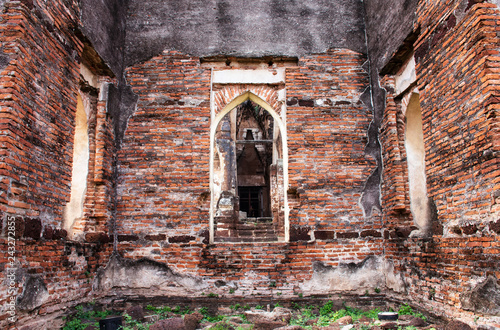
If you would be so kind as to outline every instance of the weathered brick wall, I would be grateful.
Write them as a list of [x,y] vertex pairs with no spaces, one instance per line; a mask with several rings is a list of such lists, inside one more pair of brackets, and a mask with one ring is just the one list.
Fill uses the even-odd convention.
[[[211,69],[200,64],[200,59],[171,50],[127,69],[125,77],[138,97],[137,108],[125,126],[127,112],[109,111],[104,92],[81,85],[80,61],[92,62],[88,40],[81,40],[78,1],[4,1],[0,24],[0,215],[3,227],[0,242],[0,270],[6,279],[9,259],[6,222],[14,214],[16,219],[16,287],[38,293],[39,302],[20,299],[19,325],[29,323],[31,316],[57,315],[64,307],[94,297],[93,284],[105,285],[106,275],[99,274],[102,283],[94,281],[98,268],[108,263],[115,226],[118,252],[129,260],[150,259],[173,270],[179,278],[185,275],[200,278],[205,291],[192,291],[194,296],[209,292],[240,296],[257,295],[290,296],[342,291],[371,289],[380,285],[384,292],[399,299],[411,298],[412,302],[441,314],[474,317],[468,310],[488,315],[488,311],[467,304],[466,296],[488,277],[499,280],[500,238],[499,125],[498,121],[499,13],[497,6],[476,1],[421,1],[416,16],[420,35],[414,44],[417,76],[423,117],[428,194],[436,204],[437,220],[432,238],[407,238],[413,228],[408,195],[408,174],[404,144],[405,120],[392,77],[385,77],[380,84],[388,91],[382,126],[378,135],[371,104],[366,96],[370,80],[365,69],[366,56],[343,48],[300,57],[296,66],[285,68],[286,116],[291,242],[208,244],[210,199],[209,182],[210,125]],[[78,91],[86,92],[89,102],[89,139],[90,159],[83,219],[74,226],[83,242],[70,242],[62,228],[64,207],[70,199],[74,124]],[[382,165],[376,161],[379,140],[383,151],[382,211],[377,210],[378,201],[361,202],[370,179]],[[373,274],[373,281],[351,288],[341,287],[337,271],[346,265],[364,274]],[[147,296],[163,292],[141,285],[125,288]],[[5,306],[9,281],[0,282],[1,306]],[[123,142],[115,143],[113,129],[126,127]],[[13,327],[1,307],[0,327]],[[106,72],[99,62],[89,66],[97,75]],[[397,275],[401,275],[407,290],[403,293]],[[121,70],[120,55],[112,62]],[[373,257],[386,254],[387,263]],[[356,284],[359,272],[349,277]]]
[[[86,93],[89,101],[90,114],[88,122],[89,144],[89,159],[86,190],[82,219],[77,220],[73,228],[74,237],[72,239],[84,240],[90,242],[97,242],[106,243],[112,241],[112,222],[114,203],[114,165],[116,149],[112,124],[112,120],[107,113],[106,105],[107,101],[105,96],[99,95],[100,91],[92,89]],[[102,83],[108,83],[112,80],[105,78]],[[103,91],[100,93],[107,93]]]
[[[405,136],[406,120],[401,108],[401,101],[395,101],[393,93],[389,92],[387,95],[386,106],[384,113],[383,124],[380,130],[380,140],[383,147],[383,160],[384,166],[383,179],[381,188],[383,192],[382,205],[385,214],[403,214],[411,219],[409,200],[408,171],[408,166],[406,161]],[[394,91],[394,79],[390,76],[385,78],[381,83],[388,91]],[[390,223],[386,223],[385,227],[392,227]]]
[[[0,325],[5,329],[18,329],[27,324],[35,328],[45,328],[47,319],[51,323],[55,317],[62,318],[67,311],[66,308],[73,306],[83,301],[91,301],[95,294],[93,287],[97,270],[107,262],[112,250],[111,245],[74,242],[54,236],[37,240],[18,238],[16,242],[16,262],[14,272],[9,271],[10,256],[5,239],[0,240],[1,246],[0,260],[3,267],[1,274],[4,280],[0,286],[0,293],[2,291]],[[15,322],[9,319],[12,315],[8,313],[11,294],[6,293],[11,289],[10,280],[15,278],[18,297],[16,304]],[[16,276],[7,276],[12,274]]]
[[83,44],[70,34],[71,24],[77,16],[76,3],[70,2],[70,7],[58,1],[50,5],[28,2],[7,2],[3,14],[1,41],[4,55],[8,57],[8,65],[2,69],[2,152],[6,160],[3,170],[3,183],[6,193],[2,197],[2,211],[41,218],[45,225],[57,226],[62,219],[63,206],[69,199],[68,185],[71,179],[72,144],[74,128],[73,118],[75,111],[79,77],[79,66],[76,58]]
[[[208,198],[205,202],[200,197],[208,190],[209,96],[210,71],[199,67],[198,60],[175,53],[166,53],[128,70],[128,79],[139,97],[138,109],[130,120],[119,159],[119,227],[122,234],[148,234],[156,232],[172,235],[195,235],[202,229],[206,229]],[[361,55],[348,51],[333,51],[326,54],[301,59],[298,68],[287,68],[287,124],[290,161],[289,172],[292,209],[290,219],[291,226],[328,230],[324,235],[334,239],[336,230],[342,235],[347,232],[352,237],[358,237],[363,230],[376,230],[375,236],[381,236],[379,217],[365,219],[359,203],[365,182],[375,167],[375,161],[363,153],[367,140],[367,130],[372,117],[370,111],[360,100],[360,96],[368,86],[368,76],[361,66],[366,59]]]
[[139,96],[137,110],[129,120],[122,147],[118,155],[119,167],[117,216],[117,224],[120,235],[135,235],[126,239],[137,238],[139,234],[148,235],[186,236],[183,239],[192,240],[203,230],[208,230],[209,188],[210,70],[200,67],[198,59],[174,52],[168,52],[128,70],[128,79],[134,90]]
[[[498,120],[494,115],[494,108],[499,91],[498,86],[498,46],[499,38],[497,29],[499,21],[499,12],[494,4],[478,4],[465,11],[462,17],[457,17],[452,13],[439,17],[442,23],[435,25],[437,18],[427,4],[420,7],[420,22],[425,27],[415,46],[415,56],[417,64],[418,86],[421,96],[421,103],[425,138],[427,175],[429,195],[434,198],[445,230],[452,230],[451,226],[468,222],[480,225],[497,219],[499,207],[495,194],[500,184],[500,178],[497,135]],[[452,8],[436,8],[442,15]]]
[[301,59],[297,68],[287,69],[287,128],[289,139],[289,178],[291,211],[290,221],[293,231],[306,232],[312,229],[319,238],[354,238],[366,235],[381,237],[381,223],[379,216],[364,217],[360,201],[366,181],[376,167],[375,159],[365,154],[365,148],[368,142],[368,128],[373,118],[370,108],[359,99],[369,84],[368,76],[361,66],[366,60],[365,56],[346,50],[334,50],[321,55],[309,56]]
[[[63,312],[62,306],[74,304],[73,300],[83,300],[91,291],[93,274],[111,252],[107,245],[68,242],[66,231],[62,229],[64,207],[70,199],[74,132],[77,95],[80,89],[80,62],[84,46],[74,30],[80,25],[78,1],[8,1],[3,4],[0,20],[0,55],[2,60],[0,70],[0,218],[2,226],[0,241],[0,307],[0,328],[18,327],[38,315],[42,318],[47,314]],[[10,288],[10,279],[14,279],[18,300],[15,323],[10,322],[7,303],[12,295],[7,293]],[[15,236],[10,235],[9,224],[11,218],[15,218]],[[97,107],[97,100],[95,96],[94,103]]]
[[[484,310],[465,308],[462,298],[479,284],[483,283],[488,276],[499,279],[498,262],[500,251],[499,234],[497,225],[495,234],[481,237],[474,236],[468,237],[434,237],[429,240],[423,240],[412,238],[394,238],[387,242],[385,250],[388,257],[395,256],[396,271],[403,273],[407,292],[412,298],[412,303],[425,309],[432,308],[433,313],[447,317],[462,317],[469,322],[474,318],[474,314],[480,314],[485,316],[479,320],[480,324],[485,323],[492,313]],[[487,303],[489,296],[475,295]],[[394,295],[399,299],[405,299],[406,295],[402,296]]]
[[[269,294],[269,283],[276,283],[277,290],[291,295],[310,292],[302,288],[315,274],[313,264],[319,261],[332,268],[350,262],[359,263],[369,256],[381,254],[383,229],[380,216],[375,209],[371,217],[364,217],[360,201],[366,181],[376,167],[375,160],[365,154],[368,128],[373,116],[369,107],[359,100],[369,84],[367,74],[362,67],[366,60],[363,55],[347,50],[333,50],[323,54],[300,58],[297,67],[286,68],[287,120],[289,166],[291,243],[247,243],[206,245],[208,236],[210,199],[207,195],[209,185],[210,69],[200,66],[199,59],[173,51],[164,51],[162,55],[127,69],[127,80],[139,97],[137,109],[130,119],[119,155],[117,226],[118,230],[118,251],[128,258],[137,259],[144,257],[164,263],[176,272],[200,276],[212,289],[225,293],[229,288],[216,289],[215,281],[232,281],[238,284],[240,294]],[[305,243],[314,236],[317,241]]]
[[[319,263],[334,270],[339,266],[351,263],[359,264],[369,256],[381,254],[382,239],[366,237],[358,239],[337,239],[311,242],[269,243],[220,243],[209,245],[192,242],[186,243],[172,243],[147,241],[123,242],[119,243],[119,250],[125,257],[137,260],[144,257],[163,263],[178,274],[187,274],[200,277],[204,284],[203,290],[194,289],[189,294],[193,297],[200,297],[209,293],[215,293],[227,297],[269,296],[279,298],[324,294],[343,291],[348,293],[350,288],[339,289],[333,282],[331,292],[323,287],[315,288],[309,284],[314,276],[322,276],[325,286],[331,285],[329,275],[317,271],[314,265]],[[351,289],[353,293],[363,293],[376,287],[370,282],[365,286]],[[346,280],[352,279],[354,283],[357,275],[354,270],[359,267],[352,266],[351,270],[353,275],[343,275]],[[123,292],[134,295],[138,293],[129,287],[123,287]],[[160,291],[149,291],[147,295],[162,295]],[[115,290],[108,293],[114,295]],[[376,269],[380,274],[382,269]]]
[[487,301],[492,299],[475,291],[489,276],[498,283],[500,279],[497,262],[500,258],[499,239],[500,232],[498,191],[500,179],[498,149],[498,93],[499,41],[500,11],[495,5],[473,1],[443,1],[435,2],[421,1],[417,15],[421,33],[414,45],[417,79],[423,123],[428,194],[436,203],[437,221],[433,225],[433,236],[427,239],[407,238],[413,226],[408,207],[407,165],[404,152],[401,148],[404,137],[405,124],[400,101],[394,101],[394,83],[389,76],[382,83],[389,92],[381,137],[384,148],[385,169],[383,191],[383,202],[388,239],[385,250],[388,258],[393,258],[397,269],[404,274],[408,292],[413,298],[413,302],[440,314],[473,319],[472,311],[486,315],[478,323],[485,322],[492,311],[467,303],[470,293],[477,299]]
[[[180,272],[200,275],[212,285],[218,280],[231,280],[245,283],[246,278],[254,276],[242,288],[241,294],[249,293],[253,284],[263,294],[271,282],[290,294],[298,294],[297,287],[288,280],[294,279],[303,284],[313,276],[315,261],[331,267],[350,262],[359,263],[368,256],[381,253],[381,229],[379,217],[364,218],[359,203],[365,181],[374,168],[374,161],[365,155],[366,133],[372,114],[359,99],[368,84],[368,78],[361,66],[366,59],[355,52],[339,50],[302,59],[299,66],[288,71],[291,144],[291,195],[294,212],[291,217],[295,243],[222,245],[207,246],[209,213],[209,187],[210,69],[200,67],[199,59],[174,52],[169,52],[128,70],[128,80],[139,97],[138,109],[130,119],[122,146],[118,153],[117,208],[119,250],[126,256],[137,259],[140,255],[163,262]],[[113,156],[115,152],[112,123],[106,108],[106,99],[102,92],[80,84],[80,58],[86,46],[74,33],[75,27],[80,26],[77,2],[11,2],[7,3],[2,18],[2,50],[7,64],[2,73],[2,179],[1,212],[5,224],[11,214],[16,215],[16,286],[33,292],[36,283],[42,286],[40,301],[17,310],[18,325],[25,324],[32,315],[58,314],[62,306],[74,304],[93,295],[92,280],[98,268],[106,263],[111,251],[110,242],[113,232]],[[76,221],[77,237],[94,244],[69,242],[63,229],[63,208],[69,202],[76,98],[80,90],[88,101],[89,169],[83,219]],[[7,240],[2,237],[2,270],[6,276],[8,257]],[[307,243],[310,228],[316,230],[316,242]],[[12,326],[3,312],[2,326]],[[240,247],[248,257],[238,260]],[[324,121],[321,114],[331,114],[332,120]],[[335,168],[336,161],[344,165]],[[2,293],[9,289],[3,284]]]

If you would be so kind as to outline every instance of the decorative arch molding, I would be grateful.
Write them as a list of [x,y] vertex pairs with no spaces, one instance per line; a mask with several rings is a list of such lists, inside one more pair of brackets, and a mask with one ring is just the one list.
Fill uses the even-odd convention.
[[225,115],[242,103],[249,100],[257,104],[270,113],[276,121],[282,135],[284,142],[282,143],[286,144],[286,131],[285,126],[281,117],[279,113],[279,107],[273,107],[266,101],[252,92],[247,90],[247,91],[235,97],[226,104],[216,115],[211,126],[211,137],[214,136],[217,126]]
[[[278,86],[258,85],[247,84],[241,85],[233,84],[224,86],[217,90],[213,90],[213,108],[216,115],[220,112],[227,109],[229,107],[228,111],[232,109],[237,105],[243,102],[247,99],[250,99],[264,108],[266,108],[263,104],[270,108],[265,110],[271,110],[280,116],[282,111],[282,103],[279,99],[279,92],[280,90]],[[282,87],[281,90],[285,88]]]
[[215,211],[217,202],[214,191],[214,167],[216,136],[217,129],[223,118],[233,110],[246,101],[250,101],[256,104],[266,111],[273,117],[275,125],[279,130],[282,146],[280,163],[282,163],[283,173],[283,185],[281,189],[282,193],[284,219],[284,235],[283,240],[289,242],[289,211],[286,192],[288,185],[288,169],[287,136],[285,121],[285,103],[280,98],[280,93],[284,97],[284,85],[279,86],[234,84],[229,84],[212,91],[211,100],[212,116],[211,120],[210,143],[210,186],[211,196],[210,219],[210,243],[215,243]]

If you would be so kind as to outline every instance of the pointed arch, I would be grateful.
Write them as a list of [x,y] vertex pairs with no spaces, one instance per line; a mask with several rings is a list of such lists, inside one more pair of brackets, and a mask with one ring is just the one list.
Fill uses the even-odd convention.
[[[216,135],[217,129],[223,118],[233,110],[243,103],[249,100],[253,102],[269,113],[272,116],[281,136],[281,160],[283,168],[283,180],[282,195],[284,211],[284,241],[289,242],[289,211],[286,192],[288,184],[288,164],[287,141],[286,127],[278,111],[260,96],[247,89],[246,91],[232,98],[225,106],[221,107],[220,111],[213,116],[212,119],[210,134],[210,185],[211,199],[209,232],[210,230],[210,243],[214,243],[215,237],[215,214],[216,203],[214,189],[214,169],[215,151]],[[266,93],[268,97],[271,93]]]
[[228,113],[239,105],[249,100],[257,104],[270,113],[278,125],[280,131],[285,144],[286,138],[285,139],[286,131],[284,124],[276,110],[268,103],[258,96],[251,92],[248,91],[236,97],[225,106],[215,117],[211,126],[211,138],[214,137],[216,129],[220,122],[224,117]]

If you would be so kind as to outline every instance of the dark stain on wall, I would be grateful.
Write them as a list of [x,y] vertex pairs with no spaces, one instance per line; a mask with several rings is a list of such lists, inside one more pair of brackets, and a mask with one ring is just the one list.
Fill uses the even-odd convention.
[[395,0],[365,0],[367,44],[372,67],[378,70],[382,69],[391,59],[405,39],[413,32],[416,19],[416,12],[418,0],[407,0],[403,1]]
[[113,120],[116,147],[119,148],[125,132],[129,118],[135,112],[138,96],[134,93],[129,85],[126,85],[123,81],[117,85],[119,86],[111,85],[109,86],[108,99],[108,111]]
[[81,20],[83,25],[81,28],[87,38],[91,41],[93,46],[117,76],[121,76],[123,72],[123,56],[125,36],[126,18],[128,0],[80,0],[81,10]]
[[42,230],[42,224],[40,219],[36,218],[26,218],[25,221],[24,233],[24,237],[28,237],[36,240],[40,238]]
[[[373,208],[381,210],[380,193],[380,189],[382,170],[381,148],[378,136],[379,129],[381,122],[381,116],[385,107],[385,90],[381,89],[377,81],[374,85],[373,80],[371,80],[372,87],[367,89],[361,96],[362,101],[372,112],[374,117],[368,129],[368,141],[365,150],[365,154],[376,160],[377,164],[376,168],[368,178],[365,185],[361,199],[361,204],[363,208],[365,216],[371,216]],[[378,75],[372,72],[370,75]],[[370,70],[369,64],[367,69]]]
[[[373,208],[381,209],[380,196],[380,190],[382,170],[381,148],[378,135],[386,105],[386,90],[380,86],[379,75],[382,70],[398,51],[408,56],[412,41],[415,37],[407,37],[412,35],[416,18],[417,0],[394,1],[374,0],[368,0],[364,2],[365,9],[365,25],[367,37],[367,51],[369,63],[365,66],[370,75],[370,93],[365,93],[362,97],[363,102],[373,110],[373,120],[368,131],[368,142],[365,150],[366,154],[374,158],[377,162],[377,168],[367,180],[361,201],[365,214],[369,217]],[[401,64],[406,59],[399,59],[397,64],[392,63],[391,68]]]
[[148,1],[130,0],[127,24],[126,47],[126,67],[159,54],[164,49],[180,51],[195,56],[231,55],[249,57],[259,57],[267,55],[276,55],[297,56],[325,51],[331,48],[346,48],[362,53],[366,52],[363,16],[363,5],[362,1],[342,0],[331,1],[323,0],[306,0],[302,1],[276,0],[272,1],[264,0],[247,1],[243,0],[180,0],[174,1],[152,0]]
[[[3,70],[9,64],[10,60],[10,59],[9,55],[5,53],[3,48],[0,48],[0,70]],[[1,5],[0,7],[1,9]]]

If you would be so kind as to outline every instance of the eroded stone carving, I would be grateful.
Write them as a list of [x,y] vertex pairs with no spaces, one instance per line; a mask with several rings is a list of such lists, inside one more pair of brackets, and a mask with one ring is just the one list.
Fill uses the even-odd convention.
[[469,310],[478,313],[500,316],[500,285],[497,284],[497,279],[490,275],[486,280],[480,283],[470,291],[462,294],[461,299],[462,306],[465,310]]

